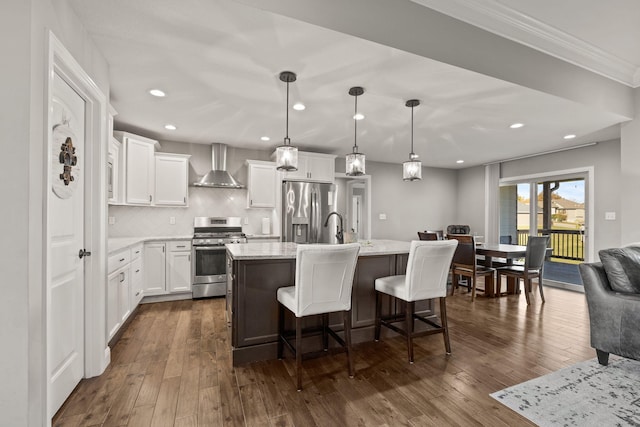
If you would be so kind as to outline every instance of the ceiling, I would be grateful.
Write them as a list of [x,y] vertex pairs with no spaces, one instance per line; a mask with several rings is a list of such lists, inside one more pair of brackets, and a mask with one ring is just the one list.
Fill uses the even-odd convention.
[[[366,118],[358,123],[357,143],[369,160],[400,163],[409,157],[411,110],[404,105],[406,100],[417,97],[422,104],[414,110],[414,150],[427,167],[460,168],[617,138],[622,118],[606,111],[352,36],[228,0],[135,0],[68,0],[110,65],[111,103],[117,112],[116,128],[163,140],[197,143],[223,142],[236,147],[271,150],[280,144],[285,134],[285,84],[278,79],[279,71],[288,70],[298,73],[298,80],[290,85],[291,103],[301,101],[308,107],[303,111],[290,110],[289,133],[293,144],[302,149],[344,155],[354,143],[354,98],[347,93],[351,86],[363,86],[366,92],[358,98],[358,109]],[[556,12],[556,1],[510,1],[511,15],[545,23],[623,60],[624,64],[640,64],[639,34],[638,15],[618,13],[623,21],[596,25],[589,19],[588,11],[607,17],[615,7],[606,8],[597,1],[565,1],[582,13],[568,25],[563,11]],[[446,0],[414,0],[457,18],[489,30],[485,24],[472,22],[479,13],[466,3],[479,4],[504,12],[508,8],[496,1]],[[492,31],[517,41],[517,31],[507,34],[504,23],[499,31]],[[156,99],[147,92],[154,88],[162,89],[168,96]],[[640,9],[633,1],[616,0],[635,12]],[[571,58],[571,62],[601,74],[605,72]],[[520,130],[508,128],[514,122],[526,123]],[[457,10],[445,11],[447,2],[456,3]],[[562,138],[569,133],[579,135],[569,142]],[[165,124],[174,124],[178,130],[164,130]],[[261,141],[261,136],[270,136],[271,141]]]

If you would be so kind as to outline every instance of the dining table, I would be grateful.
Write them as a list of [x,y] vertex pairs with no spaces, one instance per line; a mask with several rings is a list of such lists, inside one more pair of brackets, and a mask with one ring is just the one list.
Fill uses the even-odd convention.
[[[484,265],[487,267],[494,267],[494,258],[500,258],[505,260],[506,265],[512,265],[514,260],[520,258],[525,258],[527,246],[508,244],[486,243],[476,245],[476,255],[484,256]],[[515,278],[507,277],[507,294],[519,293],[519,288]],[[497,282],[497,289],[485,289],[485,296],[500,296],[500,283]],[[553,252],[553,248],[548,247],[546,256],[550,256]],[[499,280],[499,275],[496,280]]]

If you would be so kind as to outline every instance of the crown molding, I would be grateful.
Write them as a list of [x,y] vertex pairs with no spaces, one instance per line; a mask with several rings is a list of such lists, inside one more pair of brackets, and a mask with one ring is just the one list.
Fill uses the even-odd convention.
[[634,88],[640,86],[640,67],[605,51],[595,46],[554,27],[513,9],[495,0],[410,0],[415,3],[424,6],[529,47]]

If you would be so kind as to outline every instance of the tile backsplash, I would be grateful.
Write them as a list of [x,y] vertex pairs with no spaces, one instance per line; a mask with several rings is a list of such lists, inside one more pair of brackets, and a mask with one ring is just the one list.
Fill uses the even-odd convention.
[[[243,225],[243,231],[247,234],[262,234],[262,218],[271,218],[271,232],[277,231],[275,209],[247,209],[247,189],[229,189],[197,187],[189,187],[189,207],[166,207],[124,206],[110,205],[108,216],[115,218],[115,223],[108,226],[108,237],[169,236],[191,235],[193,231],[193,218],[197,216],[235,216],[243,218],[248,224]],[[175,224],[170,224],[171,217],[175,218]]]

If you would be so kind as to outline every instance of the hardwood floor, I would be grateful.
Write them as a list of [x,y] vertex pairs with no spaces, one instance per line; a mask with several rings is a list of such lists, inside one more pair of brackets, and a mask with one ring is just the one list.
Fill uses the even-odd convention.
[[250,426],[334,426],[339,425],[380,426],[478,425],[497,426],[534,425],[488,396],[493,392],[596,356],[589,344],[588,316],[584,294],[545,287],[546,305],[536,297],[528,308],[523,295],[492,299],[479,297],[471,304],[469,294],[461,291],[446,300],[453,355],[446,357],[442,335],[415,338],[415,364],[408,365],[405,341],[398,337],[354,346],[356,377],[349,380],[344,353],[304,361],[303,392],[295,390],[294,361],[288,353],[284,361],[261,362],[235,368],[231,366],[229,337],[224,317],[224,299],[215,299],[144,304],[112,350],[112,362],[102,376],[82,381],[53,419],[54,426],[215,426],[219,425]]

